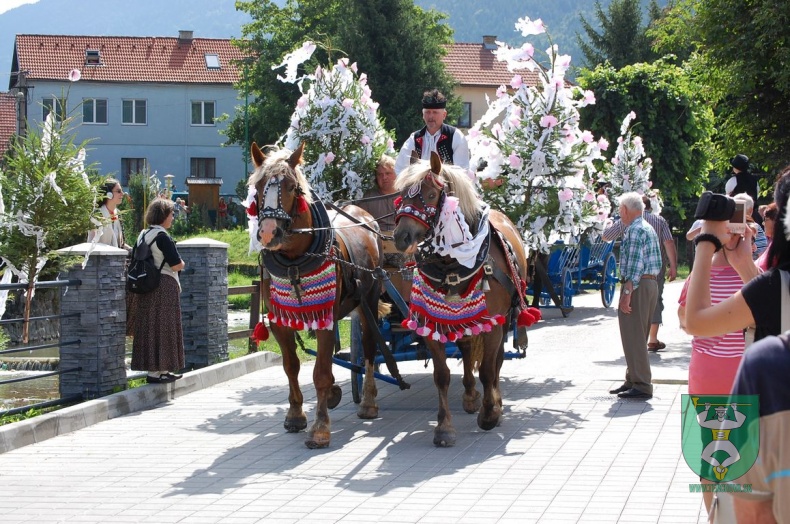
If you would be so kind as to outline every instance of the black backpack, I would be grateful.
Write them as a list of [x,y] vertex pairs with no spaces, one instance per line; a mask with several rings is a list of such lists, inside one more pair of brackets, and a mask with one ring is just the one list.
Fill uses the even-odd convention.
[[157,234],[151,242],[145,243],[145,237],[151,230],[142,235],[142,237],[132,250],[131,259],[127,274],[126,285],[126,290],[131,293],[144,294],[152,292],[159,286],[161,271],[165,261],[158,267],[155,264],[153,254],[150,246],[156,241]]

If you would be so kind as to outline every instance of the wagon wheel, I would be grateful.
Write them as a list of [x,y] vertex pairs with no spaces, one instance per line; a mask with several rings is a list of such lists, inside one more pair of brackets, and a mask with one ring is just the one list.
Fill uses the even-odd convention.
[[601,296],[603,305],[607,308],[610,307],[615,293],[616,285],[618,281],[617,276],[617,266],[615,257],[613,253],[609,253],[604,260],[601,288]]
[[561,274],[560,300],[563,308],[570,308],[572,305],[572,298],[574,293],[572,273],[568,268],[564,268]]

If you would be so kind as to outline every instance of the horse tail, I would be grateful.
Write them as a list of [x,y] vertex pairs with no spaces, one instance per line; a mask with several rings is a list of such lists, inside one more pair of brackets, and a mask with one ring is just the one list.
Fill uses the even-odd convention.
[[470,354],[472,367],[475,372],[478,372],[484,356],[485,348],[482,336],[472,336],[471,339],[471,347]]
[[377,314],[379,319],[386,317],[390,313],[392,309],[392,305],[380,299],[378,302]]

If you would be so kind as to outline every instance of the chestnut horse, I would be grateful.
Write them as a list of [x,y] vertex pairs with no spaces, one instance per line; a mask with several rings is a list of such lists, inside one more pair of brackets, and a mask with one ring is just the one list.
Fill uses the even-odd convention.
[[[395,184],[401,195],[396,212],[395,245],[400,252],[417,255],[418,267],[416,279],[425,271],[427,285],[444,290],[446,298],[452,297],[463,304],[464,297],[473,297],[473,287],[477,289],[477,302],[483,302],[489,319],[496,319],[483,329],[470,323],[464,328],[450,327],[441,334],[429,316],[405,321],[405,325],[423,336],[433,359],[435,384],[439,395],[438,424],[434,431],[434,445],[442,447],[453,446],[457,438],[448,402],[450,372],[446,362],[445,339],[455,340],[462,354],[464,369],[464,386],[463,403],[465,411],[472,413],[478,411],[477,425],[486,431],[498,426],[502,412],[502,400],[499,386],[500,372],[504,357],[505,331],[519,310],[526,311],[523,293],[527,276],[526,254],[519,234],[513,223],[502,213],[491,210],[488,216],[488,226],[484,224],[487,207],[478,197],[472,182],[464,170],[453,166],[443,166],[437,154],[432,154],[430,164],[426,161],[416,162],[398,175]],[[472,235],[485,228],[493,229],[487,255],[475,247],[471,257],[477,256],[477,262],[464,271],[453,258],[434,249],[436,242],[449,242],[445,233],[435,231],[447,196],[454,196],[453,204]],[[479,375],[483,388],[482,403],[472,374],[473,359],[479,362]],[[415,308],[415,286],[411,294],[411,307]],[[445,313],[446,318],[453,322],[453,313]],[[432,305],[426,300],[425,309]],[[477,354],[481,345],[482,357]],[[441,295],[432,295],[434,301]]]
[[[300,362],[296,352],[295,330],[312,328],[316,331],[317,355],[313,375],[317,398],[315,420],[304,443],[310,448],[323,448],[329,446],[331,429],[328,411],[339,402],[340,388],[334,384],[332,369],[336,322],[358,308],[367,308],[373,315],[384,312],[379,306],[380,288],[372,273],[380,264],[381,242],[374,230],[363,227],[341,214],[327,212],[322,203],[313,197],[307,181],[301,171],[303,144],[296,151],[282,150],[266,156],[254,142],[250,154],[256,169],[249,179],[249,187],[255,187],[259,223],[258,238],[263,247],[261,258],[270,278],[261,279],[261,292],[269,314],[270,328],[281,349],[284,369],[289,381],[289,407],[283,425],[288,432],[298,432],[308,427],[298,377]],[[377,346],[373,331],[377,326],[369,324],[370,315],[360,314],[365,363],[365,378],[357,416],[368,419],[378,417],[373,363]],[[366,211],[354,206],[347,206],[342,211],[377,230],[375,220]],[[316,313],[316,303],[322,303],[323,309]]]

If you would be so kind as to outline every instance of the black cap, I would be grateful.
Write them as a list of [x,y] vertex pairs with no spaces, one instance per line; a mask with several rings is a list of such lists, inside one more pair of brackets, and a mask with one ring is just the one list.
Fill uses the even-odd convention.
[[749,171],[749,159],[746,155],[742,154],[738,154],[730,160],[731,166],[738,169],[742,171]]
[[442,93],[435,89],[434,90],[425,92],[422,99],[422,107],[425,109],[442,109],[446,108],[446,97]]

